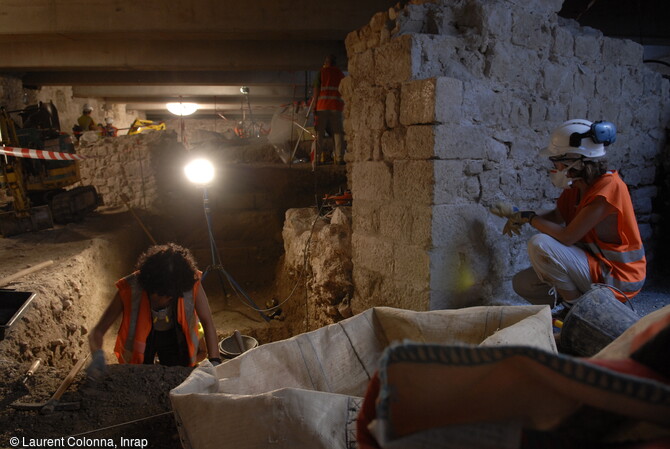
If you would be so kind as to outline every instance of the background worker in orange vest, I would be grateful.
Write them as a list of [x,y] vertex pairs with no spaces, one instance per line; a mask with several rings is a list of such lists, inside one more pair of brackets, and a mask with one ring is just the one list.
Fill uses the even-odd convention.
[[215,327],[206,295],[200,283],[201,274],[189,250],[173,243],[151,247],[138,258],[135,272],[117,281],[117,293],[90,334],[89,345],[93,357],[88,369],[89,377],[98,378],[105,370],[105,357],[102,348],[104,335],[118,317],[122,316],[114,351],[120,363],[153,364],[157,359],[161,365],[193,366],[205,357],[201,349],[202,341],[200,333],[204,333],[204,342],[210,361],[215,365],[221,363]]
[[114,121],[112,117],[106,117],[105,120],[105,125],[103,129],[103,136],[106,137],[117,137],[118,133],[118,128],[113,125]]
[[316,101],[315,112],[315,122],[317,133],[317,147],[315,157],[317,164],[325,161],[323,150],[326,130],[334,141],[334,162],[338,164],[344,164],[344,151],[343,138],[344,134],[342,116],[344,104],[339,91],[339,85],[344,76],[343,72],[336,66],[336,59],[334,55],[330,55],[325,58],[324,64],[314,82],[314,88],[313,101]]
[[616,140],[616,127],[611,123],[579,119],[566,121],[552,133],[549,146],[540,153],[548,157],[555,167],[550,172],[552,183],[563,190],[552,212],[539,215],[532,211],[521,211],[509,205],[497,204],[490,212],[508,219],[503,232],[509,235],[519,234],[522,225],[528,223],[540,232],[528,241],[528,253],[532,267],[517,274],[513,280],[513,287],[518,294],[533,304],[554,304],[556,298],[548,292],[553,288],[568,307],[575,302],[597,282],[611,286],[616,298],[623,302],[637,294],[644,284],[646,273],[646,257],[628,188],[615,170],[607,170],[604,148]]

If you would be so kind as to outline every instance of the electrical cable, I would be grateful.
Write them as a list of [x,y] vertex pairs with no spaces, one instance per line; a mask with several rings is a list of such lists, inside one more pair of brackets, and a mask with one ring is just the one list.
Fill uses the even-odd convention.
[[310,229],[310,233],[303,249],[303,263],[299,274],[293,287],[288,296],[276,305],[265,309],[262,309],[243,302],[243,304],[257,312],[271,312],[276,310],[288,301],[292,296],[306,271],[308,250],[314,231],[315,226],[321,215],[324,202],[318,209],[314,220]]
[[68,435],[73,438],[91,434],[94,433],[119,427],[139,422],[174,413],[173,411],[169,411],[146,417],[109,426],[73,435]]

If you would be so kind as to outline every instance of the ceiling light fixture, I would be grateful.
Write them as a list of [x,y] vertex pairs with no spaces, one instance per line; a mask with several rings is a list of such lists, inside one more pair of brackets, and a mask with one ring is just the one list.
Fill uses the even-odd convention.
[[178,103],[167,103],[166,107],[168,111],[175,115],[180,116],[186,116],[190,115],[194,113],[199,109],[199,105],[195,103],[184,103],[180,102]]

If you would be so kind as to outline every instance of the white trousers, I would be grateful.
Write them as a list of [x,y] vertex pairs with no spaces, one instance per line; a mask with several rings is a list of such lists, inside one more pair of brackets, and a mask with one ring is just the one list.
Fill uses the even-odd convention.
[[588,261],[586,254],[583,250],[575,246],[567,246],[562,244],[549,235],[543,234],[537,234],[529,239],[527,246],[531,267],[516,274],[513,279],[513,287],[516,293],[533,304],[548,304],[553,306],[556,301],[556,296],[550,292],[554,289],[578,291],[583,294],[590,289],[593,282],[590,275]]

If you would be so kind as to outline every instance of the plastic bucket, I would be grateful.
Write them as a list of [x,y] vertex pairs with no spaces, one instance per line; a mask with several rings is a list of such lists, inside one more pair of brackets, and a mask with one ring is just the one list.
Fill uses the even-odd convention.
[[641,318],[628,306],[617,300],[611,290],[606,287],[594,287],[583,295],[571,308],[565,318],[560,335],[560,351],[566,353],[579,356],[589,357],[594,355],[610,343]]
[[[219,348],[220,354],[222,358],[231,359],[241,354],[234,334],[222,339],[219,343]],[[250,336],[243,335],[241,336],[244,347],[245,352],[258,346],[258,341],[254,338]]]

